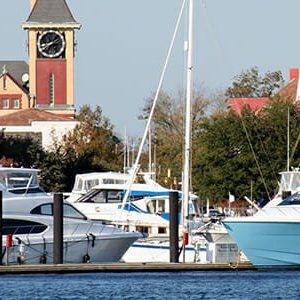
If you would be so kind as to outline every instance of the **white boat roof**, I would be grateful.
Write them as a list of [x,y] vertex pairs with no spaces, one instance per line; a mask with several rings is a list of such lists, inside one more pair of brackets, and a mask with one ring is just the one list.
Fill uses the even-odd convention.
[[40,170],[39,169],[27,168],[8,167],[1,167],[0,165],[0,171],[3,172],[12,173],[12,172],[29,173],[38,173]]
[[[165,188],[161,186],[153,186],[148,184],[138,183],[133,183],[131,189],[133,191],[172,191],[172,190]],[[93,191],[95,189],[99,190],[99,189],[118,190],[127,190],[129,186],[128,184],[120,184],[116,183],[114,184],[100,184],[93,187],[92,186]]]
[[112,172],[108,171],[110,172],[93,172],[89,173],[77,174],[76,177],[81,178],[87,180],[85,179],[100,178],[109,178],[124,179],[128,179],[130,178],[130,174],[118,172]]

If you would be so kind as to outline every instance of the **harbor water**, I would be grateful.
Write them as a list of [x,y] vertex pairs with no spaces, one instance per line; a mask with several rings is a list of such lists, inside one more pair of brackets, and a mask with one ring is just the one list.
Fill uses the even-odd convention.
[[33,275],[5,275],[0,277],[0,299],[90,299],[191,299],[270,299],[300,299],[299,277],[300,271],[239,271],[233,270],[224,272],[210,271],[202,272],[155,272],[109,273],[69,274]]

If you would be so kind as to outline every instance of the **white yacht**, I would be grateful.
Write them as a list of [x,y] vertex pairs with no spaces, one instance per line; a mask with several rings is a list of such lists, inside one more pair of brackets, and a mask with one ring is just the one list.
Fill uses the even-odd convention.
[[[14,186],[5,185],[3,200],[3,245],[5,245],[6,238],[10,235],[12,236],[12,248],[2,248],[3,257],[3,261],[10,264],[19,263],[33,264],[42,263],[53,263],[53,195],[42,193],[28,193],[29,188],[24,194],[23,192],[19,195],[14,193],[15,189],[19,192],[23,188]],[[84,214],[80,212],[69,203],[64,202],[64,234],[63,238],[64,246],[64,263],[70,263],[93,262],[115,262],[119,261],[128,248],[142,235],[137,232],[126,232],[114,226],[106,225],[99,222],[88,219]],[[38,185],[35,185],[31,191],[38,190]],[[19,174],[24,175],[22,170]]]
[[[108,184],[110,185],[115,184],[120,184],[125,185],[129,183],[131,176],[130,169],[128,173],[114,172],[108,171],[110,172],[95,172],[79,174],[76,175],[74,185],[71,193],[65,193],[65,197],[68,198],[68,202],[73,202],[90,191],[93,187],[98,186],[102,186]],[[135,183],[143,184],[147,186],[151,187],[151,190],[155,189],[155,190],[163,192],[163,191],[167,192],[168,190],[160,185],[151,178],[152,173],[144,172],[145,173],[140,173],[136,176]]]
[[[94,186],[86,193],[80,197],[72,197],[65,199],[71,202],[73,206],[93,220],[100,220],[108,224],[113,224],[128,231],[140,231],[144,236],[132,245],[125,254],[122,259],[126,262],[168,262],[170,258],[169,235],[169,193],[171,190],[163,187],[149,178],[143,181],[141,177],[138,181],[143,183],[136,183],[132,184],[128,200],[125,204],[123,203],[125,194],[128,187],[128,181],[119,184],[119,173],[108,172],[104,172],[104,174],[98,173],[98,175],[94,173],[78,176],[75,185],[79,183],[79,187],[86,186],[88,182],[97,176],[97,182],[101,176],[102,183]],[[191,262],[195,262],[195,247],[191,245],[185,249],[186,257],[185,261]],[[191,194],[190,210],[195,216],[197,209],[197,197]],[[181,199],[182,193],[179,191],[179,206],[181,203]],[[128,173],[124,178],[129,179]],[[108,181],[108,174],[110,177]]]
[[[90,262],[94,263],[109,262],[118,262],[130,246],[140,236],[136,233],[131,233],[125,232],[112,226],[104,225],[98,222],[93,222],[88,220],[77,212],[75,217],[70,208],[70,216],[64,218],[64,249],[63,251],[64,263],[85,263]],[[12,248],[7,248],[3,247],[2,251],[3,255],[3,262],[10,264],[28,264],[53,263],[53,216],[41,215],[5,214],[3,221],[3,234],[6,235],[3,241],[3,245],[5,245],[5,239],[8,234],[12,234]]]

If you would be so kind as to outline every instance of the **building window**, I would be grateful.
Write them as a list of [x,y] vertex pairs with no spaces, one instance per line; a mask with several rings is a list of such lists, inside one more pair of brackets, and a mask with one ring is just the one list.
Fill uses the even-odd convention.
[[7,88],[7,79],[5,74],[3,77],[3,89],[6,90]]
[[50,105],[54,105],[54,82],[55,80],[54,75],[52,72],[49,77],[49,95]]
[[12,100],[13,104],[13,108],[15,109],[19,109],[20,105],[20,103],[19,99],[16,99],[16,98]]
[[8,109],[9,107],[9,99],[2,99],[2,108],[4,109]]

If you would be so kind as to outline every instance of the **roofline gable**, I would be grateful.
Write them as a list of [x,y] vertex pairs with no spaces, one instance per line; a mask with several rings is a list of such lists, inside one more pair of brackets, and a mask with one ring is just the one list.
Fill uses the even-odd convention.
[[3,76],[7,76],[15,83],[13,84],[17,85],[27,96],[29,93],[24,87],[20,85],[18,81],[14,79],[14,77],[8,72],[4,73],[3,72],[0,76],[0,80]]

